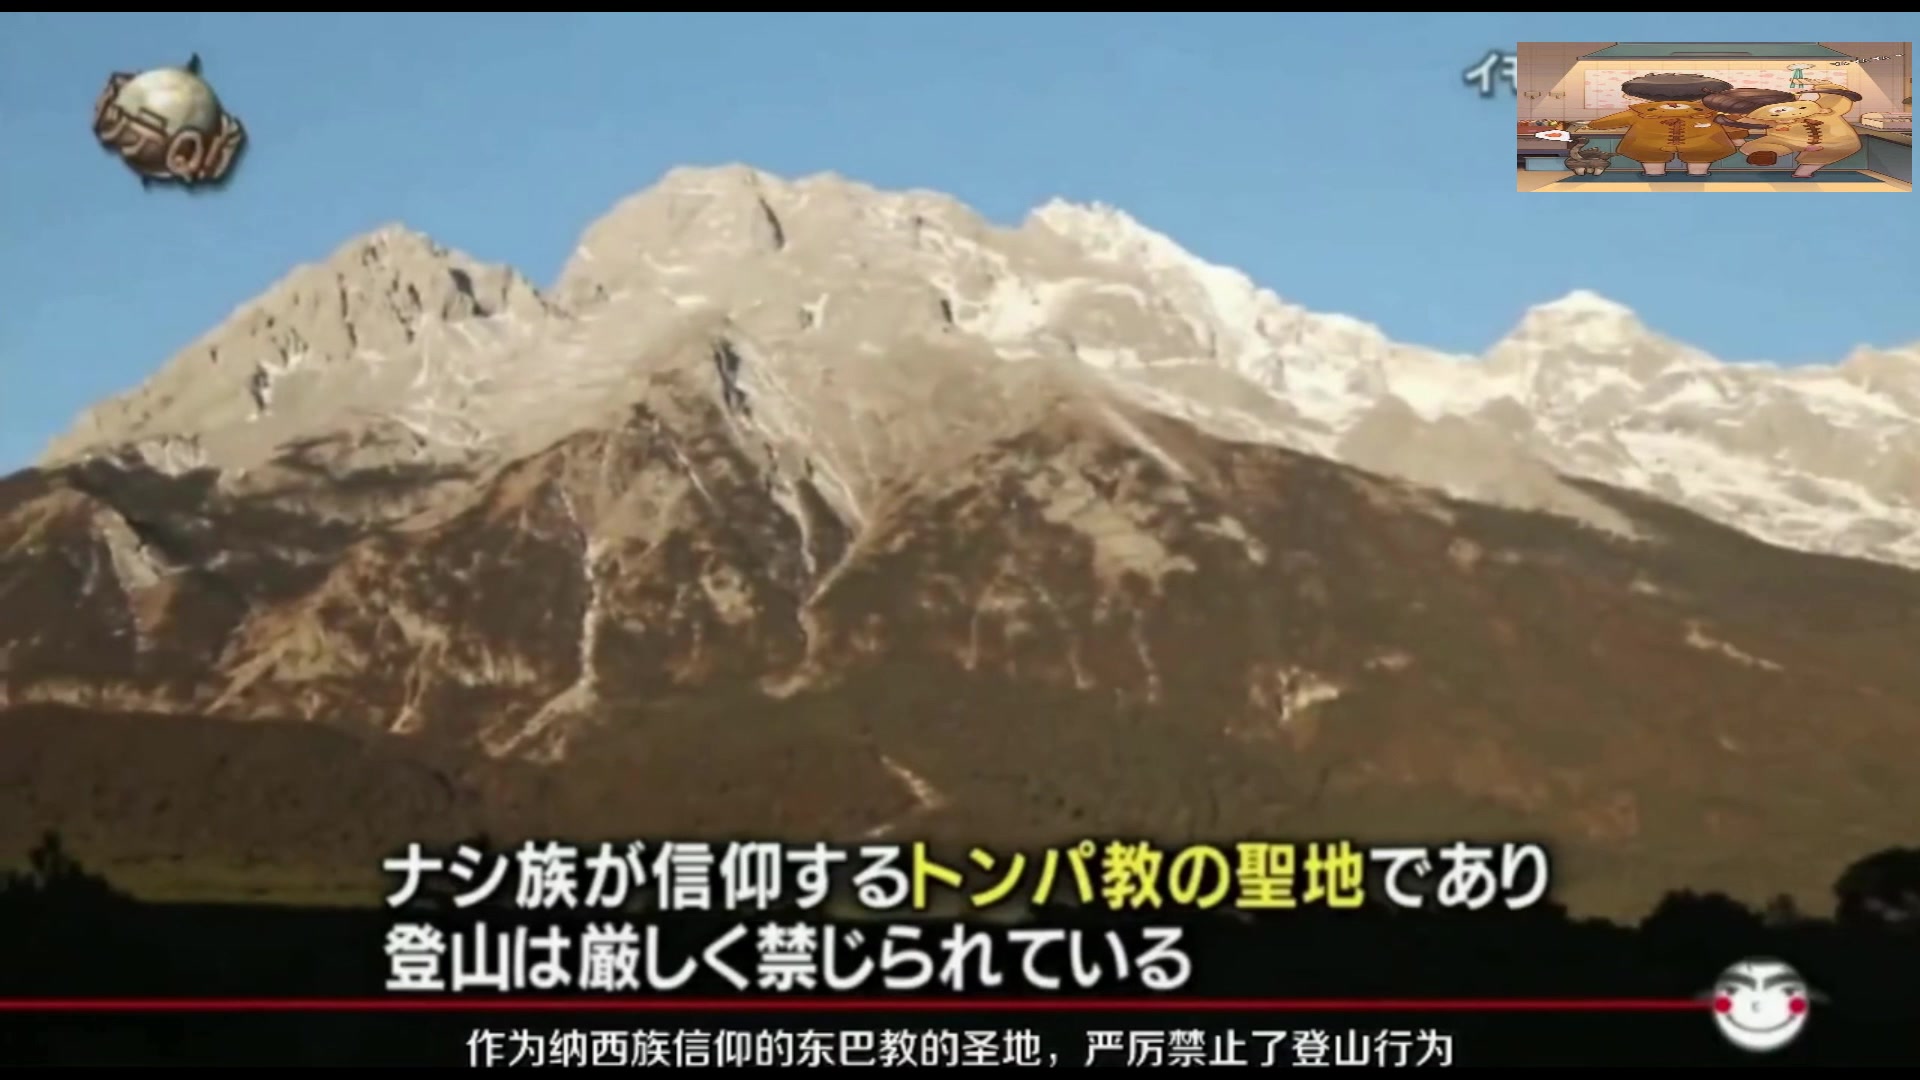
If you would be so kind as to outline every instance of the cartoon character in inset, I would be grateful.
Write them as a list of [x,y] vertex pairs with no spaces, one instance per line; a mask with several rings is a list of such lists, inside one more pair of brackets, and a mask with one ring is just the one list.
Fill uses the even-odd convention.
[[1732,112],[1738,108],[1737,120],[1754,127],[1764,127],[1764,132],[1741,148],[1749,163],[1760,166],[1775,165],[1783,154],[1797,155],[1793,178],[1810,178],[1822,167],[1857,153],[1861,147],[1860,137],[1843,116],[1863,96],[1834,82],[1815,82],[1810,89],[1819,96],[1807,101],[1781,91],[1743,89],[1709,96],[1705,104]]
[[1587,129],[1628,128],[1615,153],[1640,163],[1646,176],[1665,176],[1670,161],[1676,157],[1684,164],[1688,175],[1705,176],[1711,163],[1731,156],[1737,151],[1728,127],[1721,120],[1720,114],[1700,103],[1707,95],[1732,89],[1725,81],[1695,74],[1673,73],[1649,73],[1624,82],[1620,88],[1627,96],[1640,99],[1626,110],[1586,122]]

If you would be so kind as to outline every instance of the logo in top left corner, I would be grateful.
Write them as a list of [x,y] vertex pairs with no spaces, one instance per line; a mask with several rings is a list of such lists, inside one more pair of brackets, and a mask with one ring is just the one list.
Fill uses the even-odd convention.
[[182,66],[158,68],[139,73],[117,72],[111,75],[94,103],[92,127],[100,145],[115,154],[146,188],[156,183],[172,183],[198,191],[225,183],[247,141],[245,128],[223,105],[204,75],[197,53]]
[[1750,958],[1734,963],[1721,972],[1711,993],[1715,1022],[1723,1037],[1736,1048],[1755,1053],[1777,1051],[1798,1039],[1807,1024],[1813,1004],[1825,997],[1812,989],[1800,972],[1782,960],[1766,958]]

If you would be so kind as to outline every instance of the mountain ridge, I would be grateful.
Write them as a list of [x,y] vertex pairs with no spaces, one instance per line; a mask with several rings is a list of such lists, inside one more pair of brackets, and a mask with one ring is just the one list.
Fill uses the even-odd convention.
[[[1920,566],[1920,349],[1856,350],[1836,364],[1790,368],[1724,362],[1647,330],[1627,307],[1583,289],[1528,309],[1507,336],[1476,358],[1396,343],[1359,318],[1306,312],[1232,269],[1209,265],[1114,207],[1048,201],[1012,230],[991,225],[951,198],[934,192],[884,193],[829,173],[790,182],[741,166],[676,170],[593,223],[548,290],[395,225],[371,232],[289,276],[182,352],[144,386],[99,404],[49,447],[46,464],[123,444],[159,460],[202,461],[209,433],[256,461],[287,435],[250,439],[239,428],[305,364],[375,367],[418,334],[442,336],[448,359],[566,336],[595,321],[689,324],[702,318],[732,325],[745,346],[777,347],[818,332],[815,310],[833,303],[834,281],[773,317],[765,295],[735,303],[722,277],[759,291],[782,280],[781,264],[800,260],[814,278],[885,264],[886,297],[851,301],[870,334],[957,335],[1006,359],[1061,355],[1110,373],[1134,399],[1227,436],[1285,444],[1405,476],[1461,496],[1580,514],[1581,500],[1555,484],[1555,474],[1585,477],[1667,498],[1786,546]],[[418,400],[384,418],[398,439],[473,441],[459,388],[418,369],[406,389]],[[275,305],[320,317],[336,301],[342,316],[316,332],[249,324]],[[1412,470],[1379,442],[1440,447]],[[289,424],[306,437],[359,421],[315,415]],[[1487,455],[1507,457],[1516,481],[1488,475]],[[230,373],[210,373],[224,348],[242,355]],[[1465,440],[1477,449],[1453,461],[1443,448]],[[1448,419],[1453,434],[1415,430]],[[798,224],[791,249],[781,218]],[[1373,437],[1346,438],[1365,420]],[[1193,382],[1230,384],[1195,394]]]

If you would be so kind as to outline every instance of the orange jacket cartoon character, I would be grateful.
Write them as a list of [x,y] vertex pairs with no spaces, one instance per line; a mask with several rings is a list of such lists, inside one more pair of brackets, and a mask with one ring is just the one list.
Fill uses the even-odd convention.
[[1589,128],[1628,128],[1616,152],[1630,159],[1644,163],[1664,163],[1676,157],[1689,164],[1714,162],[1734,155],[1736,151],[1726,125],[1720,122],[1720,114],[1695,101],[1652,101],[1635,103],[1626,110],[1587,122]]
[[1639,162],[1647,175],[1664,175],[1669,161],[1678,157],[1691,175],[1704,175],[1710,163],[1732,156],[1736,151],[1732,135],[1715,111],[1699,103],[1703,97],[1733,89],[1730,82],[1693,73],[1647,73],[1621,83],[1621,93],[1638,100],[1623,111],[1587,122],[1587,128],[1628,128],[1615,153]]

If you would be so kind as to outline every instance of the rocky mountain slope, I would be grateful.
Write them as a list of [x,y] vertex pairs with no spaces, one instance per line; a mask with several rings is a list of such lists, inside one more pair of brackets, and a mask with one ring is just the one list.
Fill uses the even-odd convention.
[[1860,852],[1905,838],[1920,804],[1902,762],[1919,705],[1920,352],[1858,355],[1830,370],[1729,366],[1651,334],[1620,307],[1581,293],[1539,308],[1478,361],[1393,344],[1364,323],[1297,310],[1111,210],[1050,204],[1014,231],[993,228],[947,197],[728,169],[677,171],[595,223],[550,291],[393,227],[292,274],[128,394],[91,409],[38,467],[0,481],[0,731],[13,830],[57,824],[116,859],[220,867],[289,860],[324,877],[416,834],[727,831],[1058,839],[1084,832],[1550,836],[1562,846],[1569,899],[1592,908],[1629,907],[1679,883],[1754,893],[1818,890]]

